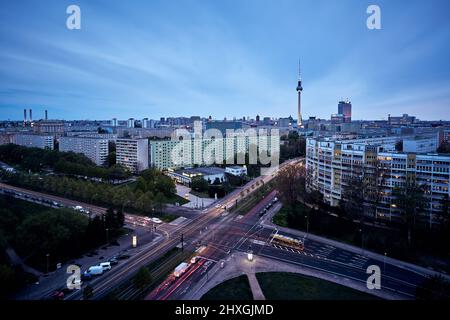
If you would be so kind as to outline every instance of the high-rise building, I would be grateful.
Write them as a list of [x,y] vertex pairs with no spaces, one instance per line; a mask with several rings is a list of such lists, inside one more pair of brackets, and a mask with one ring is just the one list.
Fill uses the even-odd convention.
[[352,106],[351,102],[347,100],[348,101],[339,101],[338,106],[338,114],[343,115],[344,121],[346,123],[347,123],[351,122],[352,112]]
[[116,139],[116,163],[124,166],[128,168],[132,173],[137,173],[148,168],[149,166],[149,148],[148,139]]
[[174,169],[182,167],[191,167],[196,165],[202,166],[216,163],[222,164],[225,160],[228,164],[236,164],[241,156],[245,158],[245,154],[257,147],[259,152],[274,155],[279,152],[280,139],[278,134],[270,135],[258,135],[254,136],[238,134],[232,137],[216,138],[196,138],[195,140],[193,135],[190,139],[176,140],[172,140],[150,141],[150,165],[161,170]]
[[82,153],[96,164],[99,165],[105,165],[107,161],[109,149],[109,139],[96,138],[84,137],[78,137],[74,136],[68,137],[65,136],[60,138],[59,143],[59,151],[66,152],[71,151],[77,153]]
[[300,128],[302,125],[302,118],[301,99],[301,94],[303,89],[302,86],[301,75],[300,64],[300,60],[299,62],[299,69],[298,80],[298,84],[296,89],[298,94],[298,115],[297,126]]

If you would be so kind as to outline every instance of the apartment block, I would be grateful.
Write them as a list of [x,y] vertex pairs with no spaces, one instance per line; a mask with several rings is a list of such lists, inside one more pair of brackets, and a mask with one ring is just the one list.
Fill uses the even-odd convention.
[[65,152],[69,152],[82,153],[96,164],[101,166],[106,164],[107,162],[109,150],[108,139],[93,138],[85,137],[67,136],[69,137],[61,137],[59,141],[59,150]]
[[53,135],[49,135],[29,134],[24,133],[22,134],[15,134],[13,138],[13,143],[23,146],[28,147],[34,147],[44,149],[48,149],[53,150],[54,148],[54,139]]
[[279,148],[280,142],[279,135],[261,135],[251,136],[243,135],[231,137],[219,138],[200,138],[188,137],[182,140],[150,141],[150,165],[161,170],[176,169],[183,167],[191,167],[195,165],[202,166],[206,166],[225,162],[230,165],[235,164],[245,164],[245,155],[249,153],[254,155],[254,163],[261,159],[260,154],[266,155],[268,157],[273,156],[273,153],[279,153]]
[[397,152],[395,147],[396,143],[405,139],[413,140],[412,137],[395,136],[382,138],[345,140],[341,140],[326,138],[308,138],[306,148],[307,189],[316,190],[323,194],[324,202],[336,207],[342,198],[349,179],[355,176],[363,176],[366,185],[378,194],[376,203],[370,202],[363,204],[366,208],[368,213],[376,219],[384,219],[389,221],[403,219],[395,206],[393,193],[395,189],[405,186],[407,181],[414,181],[425,188],[425,196],[427,205],[425,209],[426,213],[420,219],[432,225],[440,222],[442,201],[445,195],[450,195],[450,156],[429,153]]
[[134,173],[138,173],[148,168],[149,166],[149,148],[148,139],[116,139],[116,163],[124,166]]

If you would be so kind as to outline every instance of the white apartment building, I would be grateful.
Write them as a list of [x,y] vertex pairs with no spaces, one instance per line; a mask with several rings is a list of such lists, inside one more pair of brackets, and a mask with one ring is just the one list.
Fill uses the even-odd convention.
[[272,152],[279,152],[280,139],[278,135],[267,136],[263,135],[255,136],[240,136],[220,138],[201,138],[195,139],[192,137],[182,140],[172,140],[150,141],[150,165],[161,170],[174,169],[185,167],[191,167],[195,165],[206,166],[225,162],[228,164],[245,164],[245,154],[249,152],[255,154],[255,163],[259,160],[260,154],[268,156],[273,156]]
[[15,134],[13,138],[13,143],[19,145],[27,147],[34,147],[44,149],[48,149],[53,150],[54,148],[54,139],[53,135],[30,134],[22,133],[20,134]]
[[87,137],[68,136],[66,137],[61,137],[59,141],[59,151],[65,152],[69,152],[82,153],[96,164],[101,166],[106,164],[107,162],[109,150],[108,139],[93,138]]
[[403,140],[403,151],[409,153],[432,153],[436,152],[436,151],[439,146],[439,135],[437,134],[433,137],[434,136],[428,137],[417,137]]
[[404,186],[408,178],[412,179],[426,188],[425,196],[427,200],[426,216],[421,217],[431,225],[439,222],[441,206],[441,202],[445,194],[450,195],[450,156],[434,154],[427,154],[400,152],[395,152],[395,144],[404,138],[396,137],[352,140],[340,140],[308,138],[306,144],[306,150],[307,190],[317,190],[323,194],[325,202],[333,206],[337,206],[343,195],[347,179],[355,175],[361,174],[379,190],[380,195],[378,205],[368,204],[376,219],[397,220],[401,218],[399,213],[394,204],[393,193],[394,189]]
[[149,167],[149,148],[148,139],[126,139],[118,138],[116,141],[116,163],[124,166],[134,173],[137,173],[146,169]]

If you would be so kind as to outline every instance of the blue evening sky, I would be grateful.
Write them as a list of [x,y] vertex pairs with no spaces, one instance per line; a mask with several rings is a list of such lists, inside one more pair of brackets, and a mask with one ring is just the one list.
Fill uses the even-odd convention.
[[[353,102],[353,119],[386,119],[388,115],[413,114],[424,120],[450,119],[450,1],[350,0],[150,0],[142,1],[80,0],[0,0],[0,119],[22,119],[23,108],[33,108],[35,118],[43,118],[43,110],[48,109],[50,118],[78,119],[151,118],[194,115],[232,118],[245,116],[296,117],[296,82],[299,56],[302,64],[304,118],[311,116],[326,118],[337,111],[337,101],[347,98]],[[368,30],[366,26],[366,9],[371,3],[381,6],[382,30]],[[66,9],[71,3],[81,7],[81,30],[67,30],[66,25]]]

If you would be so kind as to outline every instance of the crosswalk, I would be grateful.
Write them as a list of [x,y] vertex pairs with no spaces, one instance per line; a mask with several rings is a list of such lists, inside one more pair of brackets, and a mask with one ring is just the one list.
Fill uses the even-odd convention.
[[272,243],[268,243],[269,246],[277,249],[292,253],[311,257],[326,261],[330,261],[335,262],[346,264],[352,266],[356,268],[364,268],[368,262],[369,258],[349,251],[337,250],[337,248],[333,246],[329,245],[315,244],[311,246],[306,245],[305,251],[300,250]]

